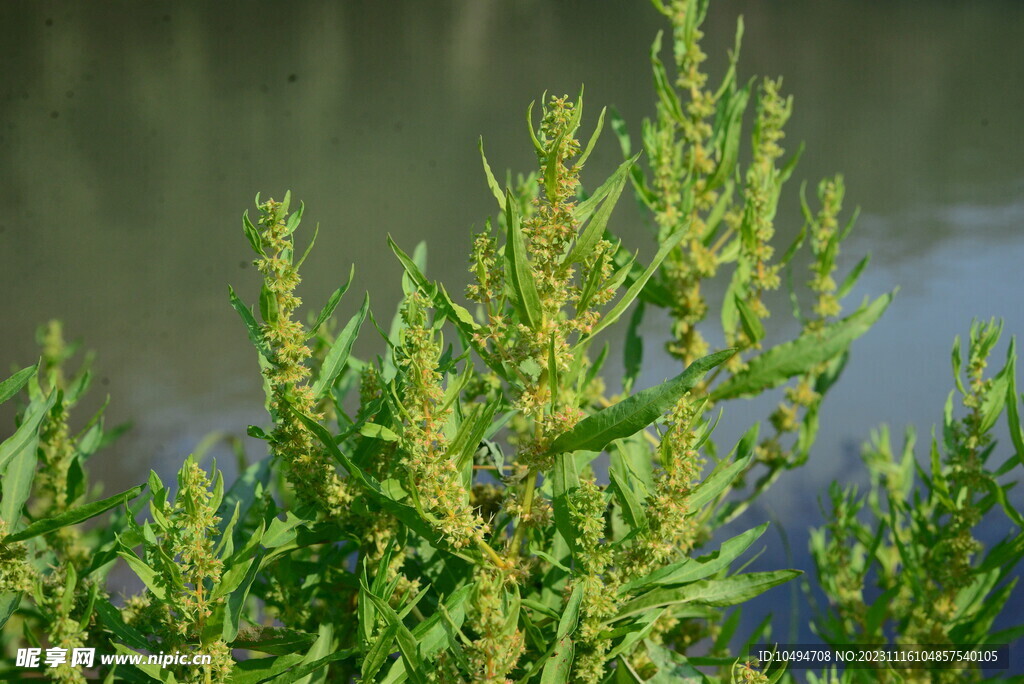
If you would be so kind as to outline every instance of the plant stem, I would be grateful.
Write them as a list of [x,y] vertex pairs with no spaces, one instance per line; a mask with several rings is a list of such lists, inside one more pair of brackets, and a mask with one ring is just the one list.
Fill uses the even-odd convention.
[[[524,492],[523,503],[524,515],[528,517],[531,510],[536,488],[536,474],[532,469],[528,474]],[[516,527],[512,541],[510,546],[510,550],[513,556],[518,556],[525,531],[524,519],[521,515],[519,523]]]

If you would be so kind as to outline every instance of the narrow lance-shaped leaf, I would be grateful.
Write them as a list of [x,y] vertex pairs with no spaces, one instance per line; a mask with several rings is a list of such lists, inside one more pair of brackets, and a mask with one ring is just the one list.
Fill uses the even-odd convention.
[[726,122],[725,134],[719,154],[719,162],[707,185],[708,190],[715,189],[729,179],[736,167],[740,145],[742,120],[748,103],[750,84],[732,94],[729,100],[725,118]]
[[392,607],[385,601],[371,592],[369,588],[364,584],[362,588],[365,596],[370,599],[389,625],[396,627],[396,638],[403,658],[407,664],[406,670],[413,682],[426,684],[424,664],[420,658],[416,640],[411,631],[402,623],[401,619]]
[[333,292],[321,310],[307,334],[307,338],[311,338],[319,328],[333,313],[342,297],[348,290],[352,282],[354,275],[354,264],[351,269],[346,283]]
[[500,209],[504,208],[505,198],[500,186],[494,175],[484,152],[483,140],[482,135],[479,140],[479,149],[488,186],[496,200]]
[[262,245],[262,239],[258,231],[250,220],[247,211],[243,213],[242,221],[243,225],[243,231],[254,251],[261,256],[265,257],[266,255]]
[[35,401],[30,405],[29,414],[22,425],[11,438],[0,444],[0,487],[2,487],[2,500],[0,500],[0,518],[8,523],[7,530],[13,530],[20,525],[22,509],[30,495],[38,461],[37,452],[40,424],[57,400],[58,391],[52,391],[45,401]]
[[9,378],[0,383],[0,404],[4,403],[22,389],[22,388],[35,373],[39,364],[25,368],[17,372]]
[[38,438],[39,426],[56,400],[56,393],[51,393],[49,397],[45,403],[33,402],[29,407],[21,424],[12,436],[0,443],[0,475],[4,474],[9,463],[22,451],[29,449],[34,451]]
[[272,363],[274,362],[274,356],[267,344],[259,325],[249,308],[245,305],[235,293],[232,287],[229,284],[229,297],[232,307],[238,312],[246,327],[250,341],[263,357]]
[[328,392],[347,363],[354,342],[366,317],[369,306],[369,297],[367,293],[359,311],[350,319],[333,344],[325,359],[319,375],[313,387],[313,393],[315,397],[320,397]]
[[4,538],[4,542],[15,542],[22,541],[65,527],[83,522],[107,511],[139,495],[143,489],[143,485],[139,485],[116,495],[71,509],[56,516],[35,521],[20,531]]
[[631,530],[641,529],[647,526],[646,511],[639,497],[628,484],[628,476],[621,473],[615,468],[609,468],[610,485],[614,489],[622,511],[622,516]]
[[747,601],[776,586],[784,583],[800,575],[800,570],[777,570],[736,575],[722,579],[701,580],[676,588],[655,589],[628,602],[623,605],[616,619],[626,617],[664,606],[680,604],[694,604],[720,607],[734,605]]
[[1011,338],[1007,353],[1007,371],[1008,380],[1006,402],[1008,427],[1010,431],[1011,441],[1014,446],[1020,464],[1024,467],[1024,431],[1022,433],[1018,402],[1022,398],[1017,394],[1015,377],[1016,355],[1015,350],[1016,338]]
[[609,180],[611,183],[606,196],[600,206],[594,213],[592,218],[577,240],[566,260],[569,263],[581,263],[590,255],[603,236],[611,214],[623,190],[629,170],[639,155],[637,155],[621,164],[617,170]]
[[869,263],[872,255],[868,253],[859,261],[845,278],[839,287],[836,293],[836,297],[840,299],[844,298],[852,289],[856,284],[865,268]]
[[574,654],[574,641],[567,636],[558,639],[544,667],[539,684],[569,684]]
[[644,301],[640,300],[632,315],[626,333],[624,348],[624,365],[625,371],[623,379],[623,387],[626,392],[630,391],[641,370],[643,355],[643,339],[639,332],[645,309]]
[[269,288],[265,281],[261,288],[259,299],[259,307],[261,316],[264,322],[269,325],[275,325],[279,319],[279,310],[277,294]]
[[683,231],[677,231],[664,241],[650,264],[640,277],[636,279],[623,296],[607,313],[602,316],[601,320],[590,332],[586,338],[592,337],[615,322],[642,291],[648,281],[666,257],[679,243],[683,237]]
[[665,412],[684,394],[694,387],[708,371],[732,356],[735,350],[726,349],[704,357],[694,362],[680,375],[664,383],[642,391],[614,405],[585,418],[570,430],[556,438],[546,453],[560,453],[580,450],[601,451],[614,440],[627,437],[650,425]]
[[711,392],[712,400],[719,400],[754,395],[764,390],[778,386],[790,378],[804,373],[842,353],[853,341],[867,331],[880,317],[892,300],[893,293],[881,297],[850,316],[819,331],[807,332],[795,340],[774,347],[749,361],[746,369],[722,383]]
[[535,330],[539,327],[542,318],[541,303],[527,255],[519,217],[511,193],[506,193],[506,217],[508,225],[508,232],[506,246],[506,257],[508,270],[507,279],[511,284],[518,304],[529,326]]
[[728,568],[731,563],[744,552],[762,535],[768,526],[767,522],[755,528],[751,529],[724,542],[718,550],[698,558],[688,558],[657,570],[644,577],[632,581],[620,587],[619,593],[623,595],[632,593],[649,585],[668,586],[688,583],[706,578]]
[[651,47],[650,56],[655,83],[655,88],[662,104],[670,115],[681,123],[686,121],[678,96],[672,86],[664,65],[658,55],[661,51],[663,31],[659,31]]
[[753,312],[742,298],[737,294],[735,297],[735,303],[740,316],[740,320],[745,333],[752,344],[756,344],[765,337],[765,330],[761,321]]
[[592,152],[603,129],[606,108],[602,108],[594,132],[589,140],[582,153],[575,163],[577,168],[581,168],[589,157]]

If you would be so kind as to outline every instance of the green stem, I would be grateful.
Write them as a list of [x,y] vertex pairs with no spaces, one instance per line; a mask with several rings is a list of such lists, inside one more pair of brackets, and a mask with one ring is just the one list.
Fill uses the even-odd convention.
[[[532,470],[530,470],[527,477],[523,499],[523,508],[526,516],[529,516],[532,506],[536,488],[536,484],[537,474]],[[522,516],[516,527],[512,541],[510,546],[510,550],[513,556],[518,556],[525,532],[525,526]]]

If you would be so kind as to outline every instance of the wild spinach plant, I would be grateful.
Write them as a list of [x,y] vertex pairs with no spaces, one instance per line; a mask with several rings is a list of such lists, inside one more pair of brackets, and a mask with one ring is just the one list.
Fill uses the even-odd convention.
[[[742,23],[727,71],[718,88],[709,87],[700,42],[707,0],[654,4],[671,22],[675,77],[661,62],[661,35],[651,48],[657,116],[641,125],[642,153],[634,155],[625,122],[610,116],[626,159],[607,180],[584,187],[581,174],[603,128],[603,110],[590,136],[581,136],[584,98],[550,97],[527,111],[538,168],[503,187],[483,157],[484,179],[498,206],[468,247],[472,283],[462,297],[425,275],[425,247],[408,252],[387,239],[404,270],[400,310],[386,330],[371,312],[368,296],[343,326],[332,319],[353,279],[337,289],[316,315],[300,318],[300,269],[316,238],[297,244],[304,206],[293,212],[290,199],[257,201],[258,219],[241,221],[262,280],[255,312],[232,289],[228,294],[256,351],[269,421],[247,433],[267,443],[268,456],[242,469],[232,486],[190,456],[170,489],[154,473],[145,485],[99,501],[86,484],[85,460],[111,438],[98,415],[72,437],[68,412],[88,386],[88,372],[65,379],[66,353],[52,327],[41,361],[0,384],[2,401],[28,389],[15,434],[0,445],[0,619],[6,651],[26,644],[67,649],[89,645],[104,653],[207,654],[203,665],[123,664],[96,669],[107,681],[286,682],[559,682],[778,681],[784,668],[761,669],[731,647],[739,638],[739,604],[798,576],[795,569],[745,573],[739,559],[765,533],[766,522],[723,541],[717,531],[740,516],[786,470],[807,461],[814,443],[822,399],[842,373],[850,345],[882,315],[892,295],[866,302],[842,319],[840,306],[867,262],[862,260],[836,285],[837,255],[853,221],[839,228],[844,191],[841,177],[823,180],[795,241],[777,251],[774,224],[779,198],[799,154],[783,161],[783,128],[792,106],[777,80],[740,83],[737,72]],[[667,349],[681,365],[666,381],[638,390],[643,358],[639,326],[647,307],[665,307],[673,322]],[[783,397],[764,436],[755,423],[735,445],[719,446],[712,434],[726,403],[776,390]],[[627,252],[615,236],[612,213],[628,183],[653,221],[657,249],[642,258]],[[794,286],[791,300],[802,331],[793,339],[770,345],[768,301],[784,279],[805,281],[815,301],[811,313],[802,313]],[[125,563],[146,589],[124,600],[110,595],[105,578],[115,563]],[[622,391],[611,390],[602,375],[615,333],[625,336]],[[726,280],[718,334],[708,322],[707,280]],[[380,334],[380,354],[369,360],[351,355],[357,336]],[[69,663],[44,671],[59,681],[83,682],[86,669]],[[808,250],[811,272],[794,277],[794,256]],[[113,511],[104,526],[81,532],[78,523]],[[769,639],[767,621],[744,641]],[[903,546],[923,543],[908,526]]]
[[[865,446],[862,457],[872,478],[867,496],[859,496],[856,488],[831,485],[826,528],[813,531],[811,549],[828,607],[815,623],[816,632],[830,644],[975,645],[980,647],[1014,643],[1024,634],[1024,624],[995,630],[993,624],[1009,602],[1018,578],[1013,571],[1024,555],[1024,519],[1007,498],[1014,483],[998,481],[1024,464],[1024,435],[1021,431],[1015,377],[1015,342],[1009,343],[1006,365],[991,378],[984,373],[1002,330],[1002,324],[992,321],[971,325],[965,366],[959,338],[953,346],[952,362],[955,385],[945,404],[940,436],[933,434],[928,451],[928,470],[915,460],[915,431],[908,427],[900,456],[894,454],[888,430],[882,427]],[[818,681],[867,682],[958,682],[983,680],[981,669],[943,669],[892,671],[848,669],[840,679],[833,671]],[[995,507],[1001,509],[1012,532],[986,551],[974,534],[979,524]],[[1014,453],[994,467],[990,464],[998,445],[994,438],[995,426],[1004,412]],[[955,419],[955,394],[959,394],[965,415]]]

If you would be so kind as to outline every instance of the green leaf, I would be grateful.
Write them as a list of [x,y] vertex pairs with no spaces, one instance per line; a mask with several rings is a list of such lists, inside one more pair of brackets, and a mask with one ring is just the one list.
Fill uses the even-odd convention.
[[599,452],[614,440],[627,437],[650,425],[667,410],[684,394],[694,387],[708,371],[723,362],[734,353],[734,349],[726,349],[699,359],[689,366],[682,374],[671,380],[640,392],[614,405],[585,418],[567,432],[556,438],[546,452],[550,454],[583,450]]
[[627,482],[627,476],[621,473],[615,468],[609,468],[610,485],[614,488],[622,510],[623,518],[632,530],[641,529],[647,527],[647,522],[645,509],[640,499]]
[[632,302],[642,291],[647,282],[670,252],[683,239],[684,231],[677,231],[664,241],[652,261],[642,275],[637,278],[628,289],[624,296],[620,298],[613,308],[603,315],[600,321],[585,338],[591,338],[615,322]]
[[630,391],[641,371],[643,356],[643,340],[639,332],[645,310],[645,301],[640,300],[631,317],[629,325],[626,331],[626,337],[624,347],[624,365],[625,371],[623,379],[623,386],[625,393]]
[[319,222],[315,227],[313,235],[310,242],[304,251],[302,256],[296,264],[294,269],[299,270],[311,252],[314,246],[319,233]]
[[22,594],[21,592],[6,592],[0,594],[0,629],[2,629],[19,605]]
[[20,531],[4,538],[5,543],[22,541],[65,527],[77,524],[101,514],[134,498],[141,493],[144,485],[139,485],[116,495],[71,509],[56,516],[35,521]]
[[594,132],[588,142],[582,153],[576,161],[575,165],[577,169],[581,168],[589,157],[592,152],[603,129],[606,108],[602,108]]
[[893,292],[878,298],[874,302],[842,320],[827,326],[819,331],[806,332],[794,340],[774,347],[749,361],[746,369],[723,382],[711,392],[711,398],[716,401],[738,397],[756,395],[765,390],[779,386],[792,377],[808,372],[817,366],[843,353],[852,342],[866,332],[880,317],[892,300]]
[[38,368],[38,364],[20,370],[4,381],[0,382],[0,404],[5,402],[20,391],[30,378],[34,376]]
[[508,271],[507,278],[512,287],[519,308],[530,328],[537,331],[542,321],[541,303],[531,267],[528,260],[520,222],[511,193],[506,193],[506,216],[508,224],[506,248],[505,247]]
[[261,256],[267,257],[262,245],[262,239],[257,229],[251,222],[247,211],[243,213],[242,222],[243,231],[255,253]]
[[482,160],[484,170],[488,186],[498,203],[499,210],[503,209],[505,205],[505,196],[492,171],[484,152],[483,138],[481,136],[479,140],[479,148]]
[[569,684],[572,670],[572,664],[574,653],[574,641],[567,636],[559,638],[544,666],[539,684]]
[[583,599],[583,583],[577,583],[569,597],[565,608],[559,620],[556,638],[560,640],[574,633],[576,629],[578,622],[581,604]]
[[753,312],[742,298],[737,293],[735,296],[735,303],[740,316],[740,320],[747,338],[755,345],[763,339],[765,335],[765,330],[761,321]]
[[385,601],[371,592],[367,586],[363,585],[364,595],[368,597],[390,626],[396,628],[396,638],[403,658],[407,664],[406,669],[412,681],[418,684],[426,684],[425,674],[426,670],[418,651],[417,642],[411,631],[406,627],[392,607]]
[[[239,574],[235,566],[228,570],[232,571],[230,583],[226,573],[222,582],[223,587],[219,593],[222,594],[227,593],[227,601],[224,612],[224,621],[221,636],[225,642],[232,642],[238,634],[241,617],[249,591],[264,563],[265,553],[261,550],[251,561],[241,579],[236,579]],[[230,586],[237,581],[236,586]]]
[[349,473],[350,479],[358,483],[384,508],[414,532],[422,537],[434,547],[448,552],[472,562],[470,557],[451,548],[435,530],[423,519],[415,508],[395,500],[385,492],[378,481],[360,468],[346,455],[341,451],[328,430],[311,418],[289,406],[294,415],[318,438],[328,451],[345,469]]
[[981,419],[977,429],[981,432],[988,432],[995,424],[1002,412],[1008,396],[1009,379],[1006,367],[992,379],[990,388],[982,396],[979,411]]
[[646,684],[712,684],[710,680],[693,666],[684,656],[650,640],[645,640],[644,647],[652,663],[658,668],[658,672],[651,678],[646,680]]
[[722,579],[700,580],[681,587],[658,589],[653,590],[623,604],[615,619],[619,619],[665,606],[684,604],[693,604],[719,607],[735,605],[749,600],[774,587],[784,583],[802,574],[800,570],[777,570],[736,575]]
[[265,281],[261,287],[259,299],[259,307],[262,319],[266,324],[271,325],[276,324],[279,318],[279,311],[277,294],[269,289]]
[[[0,475],[4,474],[8,465],[17,455],[26,451],[35,452],[40,424],[52,407],[56,400],[56,393],[52,391],[45,402],[34,401],[29,406],[21,424],[12,436],[0,443]],[[12,518],[6,518],[9,522]]]
[[[608,187],[604,195],[594,195],[602,201],[590,221],[577,239],[566,260],[567,263],[581,263],[592,254],[594,249],[603,236],[611,214],[623,190],[629,170],[639,156],[638,154],[622,163],[606,183]],[[603,185],[599,192],[605,189]]]
[[850,292],[857,282],[865,268],[869,263],[872,255],[868,253],[859,261],[845,278],[839,287],[836,293],[836,297],[840,299],[844,298]]
[[[753,457],[752,449],[731,463],[721,462],[708,477],[694,488],[690,495],[688,501],[693,510],[700,510],[708,504],[732,483],[740,473],[746,469]],[[748,434],[752,431],[756,436],[756,423]]]
[[349,321],[340,333],[332,345],[325,359],[312,389],[314,396],[318,398],[324,396],[332,387],[348,361],[353,344],[359,333],[362,325],[366,317],[369,306],[369,297],[367,293],[360,309]]
[[672,86],[663,63],[658,56],[661,50],[663,32],[659,31],[651,47],[650,56],[655,83],[655,88],[661,103],[671,116],[680,123],[685,123],[686,119],[678,96]]
[[[291,235],[298,227],[302,219],[304,211],[304,203],[300,200],[300,205],[298,210],[290,215],[286,220],[286,235]],[[283,204],[283,209],[284,213],[287,213],[290,198],[287,198]]]
[[396,442],[400,439],[397,434],[385,426],[373,423],[364,423],[359,430],[359,434],[368,437],[390,442]]
[[267,344],[263,334],[251,311],[237,296],[229,284],[229,296],[232,307],[239,313],[246,327],[250,340],[254,346],[267,361],[274,363],[274,355]]
[[[272,681],[290,684],[319,670],[333,662],[350,659],[356,657],[358,653],[357,649],[352,648],[334,652],[301,664],[275,677]],[[230,681],[234,684],[239,683],[244,684],[268,681],[262,673],[257,679],[240,680],[237,676],[233,675]],[[275,660],[284,660],[291,657],[282,655]],[[271,660],[267,658],[262,660]]]
[[[577,531],[570,510],[570,500],[573,493],[579,487],[579,475],[575,460],[571,454],[561,453],[556,456],[554,470],[551,476],[552,480],[552,505],[554,522],[558,532],[569,546],[574,555],[577,551]],[[528,477],[536,477],[532,472]]]
[[348,291],[354,276],[354,265],[350,271],[348,279],[346,283],[333,292],[321,310],[307,334],[307,339],[312,337],[323,323],[332,315],[342,297]]
[[0,445],[0,468],[2,495],[0,502],[0,518],[8,523],[8,530],[15,530],[21,521],[22,509],[30,496],[37,465],[37,448],[39,436],[39,426],[56,401],[59,391],[54,391],[43,401],[33,401],[28,410],[25,420],[13,436]]
[[124,623],[119,609],[115,607],[106,599],[100,599],[94,606],[96,613],[105,626],[116,636],[119,641],[134,648],[149,649],[151,645],[143,634],[135,628]]
[[1020,400],[1016,390],[1015,367],[1016,363],[1015,344],[1015,338],[1011,338],[1007,354],[1007,375],[1008,379],[1006,399],[1008,427],[1010,431],[1011,440],[1014,446],[1019,463],[1024,467],[1024,432],[1022,432],[1018,404]]
[[[295,653],[271,657],[257,658],[236,662],[232,668],[229,682],[233,684],[259,684],[274,681],[277,676],[288,671],[303,661],[303,655]],[[282,681],[290,681],[288,678]]]
[[532,101],[527,109],[527,121],[529,133],[536,152],[539,156],[545,154],[545,150],[542,144],[538,138],[533,124],[532,115],[532,109],[536,101]]
[[136,555],[130,549],[117,552],[119,556],[124,559],[132,570],[143,582],[146,586],[160,601],[167,601],[167,582],[151,567]]
[[707,182],[707,189],[712,190],[724,184],[732,175],[736,167],[741,139],[743,116],[747,106],[749,97],[750,83],[732,94],[729,99],[726,111],[724,125],[724,139],[719,150],[719,162],[714,172]]
[[629,582],[620,588],[620,593],[626,594],[649,585],[668,586],[688,583],[706,578],[728,568],[731,563],[748,549],[757,539],[761,537],[768,526],[766,522],[761,525],[738,535],[724,542],[719,549],[712,553],[698,558],[688,558],[655,571],[646,576]]
[[304,651],[311,647],[315,640],[315,635],[283,627],[271,627],[262,626],[240,633],[230,644],[231,648],[257,651],[275,655],[284,655]]

